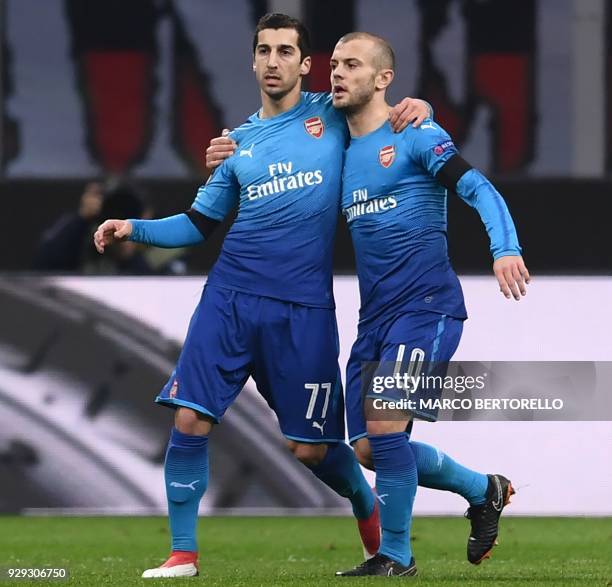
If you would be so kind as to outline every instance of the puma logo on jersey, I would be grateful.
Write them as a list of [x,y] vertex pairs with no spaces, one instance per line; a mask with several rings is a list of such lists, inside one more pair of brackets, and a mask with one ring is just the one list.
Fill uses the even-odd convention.
[[421,125],[420,128],[424,130],[424,129],[428,129],[437,130],[437,126],[431,121],[430,121]]
[[248,158],[253,158],[252,152],[254,147],[254,143],[252,143],[249,148],[250,149],[244,149],[240,150],[239,156],[241,157],[246,156],[250,157]]

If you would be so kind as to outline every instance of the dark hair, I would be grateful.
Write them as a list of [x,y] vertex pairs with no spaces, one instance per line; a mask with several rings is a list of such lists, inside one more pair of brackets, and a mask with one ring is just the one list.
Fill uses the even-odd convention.
[[306,27],[297,19],[284,14],[276,13],[268,13],[261,17],[257,24],[254,34],[253,43],[253,52],[254,54],[258,43],[258,36],[260,31],[267,29],[295,29],[298,35],[298,47],[300,51],[300,56],[302,61],[311,54],[310,43],[310,35]]

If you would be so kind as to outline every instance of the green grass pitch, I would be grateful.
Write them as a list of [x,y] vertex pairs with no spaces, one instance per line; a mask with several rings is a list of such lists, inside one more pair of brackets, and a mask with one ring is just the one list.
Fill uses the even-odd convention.
[[[419,570],[419,577],[407,579],[347,579],[334,577],[334,570],[349,568],[360,561],[360,548],[353,519],[347,518],[288,517],[268,518],[213,517],[200,519],[199,538],[201,553],[200,577],[169,580],[144,580],[139,577],[143,569],[162,563],[168,550],[168,532],[165,518],[74,518],[0,517],[0,567],[67,567],[72,575],[68,581],[54,581],[53,585],[115,585],[119,586],[169,584],[220,586],[302,586],[379,584],[383,581],[401,582],[408,581],[416,585],[459,585],[463,586],[516,585],[612,585],[612,518],[506,518],[502,521],[500,541],[491,559],[476,567],[466,561],[465,552],[469,521],[459,518],[416,518],[413,523],[413,548]],[[0,584],[29,585],[52,584],[44,581],[9,580]]]

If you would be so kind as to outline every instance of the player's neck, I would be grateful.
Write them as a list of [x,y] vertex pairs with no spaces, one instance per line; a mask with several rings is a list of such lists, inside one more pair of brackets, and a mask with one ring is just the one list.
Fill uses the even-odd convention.
[[283,113],[289,110],[298,104],[301,98],[301,87],[299,84],[285,95],[277,99],[272,98],[263,92],[261,92],[262,106],[259,113],[259,117],[263,119],[273,117]]
[[390,108],[384,100],[373,100],[362,106],[359,110],[347,113],[347,120],[351,136],[356,137],[363,136],[379,128],[388,120]]

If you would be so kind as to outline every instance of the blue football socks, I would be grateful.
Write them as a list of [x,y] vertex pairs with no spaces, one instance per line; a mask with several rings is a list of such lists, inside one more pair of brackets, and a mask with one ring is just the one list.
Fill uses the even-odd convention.
[[372,456],[376,474],[376,489],[379,502],[382,533],[380,553],[404,565],[409,565],[412,555],[410,543],[410,529],[413,505],[417,487],[417,472],[415,459],[407,435],[403,432],[390,434],[368,436],[372,451]]
[[486,474],[479,473],[465,467],[434,447],[423,443],[410,441],[411,446],[416,462],[418,473],[418,481],[420,486],[454,492],[461,495],[472,505],[479,505],[484,503],[489,480]]
[[172,538],[172,550],[189,551],[197,551],[196,531],[198,516],[199,503],[206,490],[208,482],[208,437],[184,434],[173,428],[167,450],[164,468],[170,527]]
[[363,474],[353,450],[344,442],[328,444],[326,455],[320,464],[309,468],[315,475],[338,494],[349,499],[352,505],[354,515],[358,519],[367,519],[371,514],[374,507],[374,495]]

